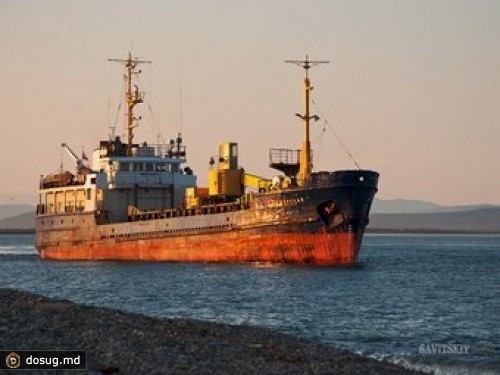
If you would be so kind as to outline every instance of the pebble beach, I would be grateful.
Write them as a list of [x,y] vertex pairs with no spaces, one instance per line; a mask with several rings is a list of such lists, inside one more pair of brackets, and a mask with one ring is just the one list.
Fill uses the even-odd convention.
[[54,373],[122,374],[346,374],[414,374],[418,373],[392,364],[362,357],[343,350],[286,335],[269,330],[246,326],[233,326],[187,319],[161,319],[104,308],[77,304],[69,301],[52,299],[14,289],[0,289],[0,349],[7,350],[81,350],[87,351],[87,369],[83,371],[30,371],[25,373],[34,374]]

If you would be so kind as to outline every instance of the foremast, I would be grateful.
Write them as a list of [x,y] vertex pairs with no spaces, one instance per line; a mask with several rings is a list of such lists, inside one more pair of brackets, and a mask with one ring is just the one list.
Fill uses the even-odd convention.
[[[141,60],[137,58],[132,58],[131,52],[129,52],[127,59],[108,59],[108,61],[121,63],[126,67],[124,76],[126,89],[125,94],[125,101],[127,105],[126,119],[127,135],[127,155],[132,156],[133,137],[134,139],[133,129],[138,126],[138,122],[142,117],[134,117],[134,107],[138,104],[143,103],[144,95],[139,91],[139,87],[135,84],[132,84],[132,76],[140,74],[142,70],[134,70],[140,64],[151,63],[151,61],[145,60]],[[135,87],[132,89],[132,85]]]
[[310,179],[313,167],[311,151],[310,136],[310,120],[312,119],[316,121],[319,120],[319,116],[310,114],[310,93],[313,88],[310,81],[308,72],[310,68],[323,63],[329,63],[329,61],[323,60],[309,60],[307,54],[305,60],[285,60],[286,63],[292,63],[305,69],[305,75],[303,87],[303,114],[297,113],[295,115],[303,120],[303,141],[300,153],[300,163],[298,177],[298,186],[304,186]]

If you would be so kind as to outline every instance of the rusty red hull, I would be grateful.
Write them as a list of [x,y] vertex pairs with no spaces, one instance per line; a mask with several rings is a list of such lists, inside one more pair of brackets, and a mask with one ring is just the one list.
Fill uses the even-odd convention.
[[347,265],[353,264],[357,257],[360,243],[360,237],[353,233],[284,234],[266,235],[262,236],[256,235],[249,236],[230,233],[223,235],[201,235],[188,237],[170,238],[149,238],[128,240],[120,239],[110,239],[87,243],[80,245],[72,245],[52,247],[44,247],[39,249],[41,257],[45,259],[64,260],[130,260],[153,261],[190,262],[227,262],[234,263],[261,262],[307,264],[320,266]]
[[295,189],[257,194],[249,207],[219,207],[215,210],[194,211],[180,210],[176,216],[131,217],[127,222],[99,222],[95,212],[67,213],[53,215],[41,214],[36,217],[36,247],[42,259],[67,260],[123,260],[189,262],[227,262],[231,263],[264,262],[322,266],[351,265],[357,260],[372,200],[376,190],[378,174],[370,171],[344,171],[331,174],[326,184],[300,189]]

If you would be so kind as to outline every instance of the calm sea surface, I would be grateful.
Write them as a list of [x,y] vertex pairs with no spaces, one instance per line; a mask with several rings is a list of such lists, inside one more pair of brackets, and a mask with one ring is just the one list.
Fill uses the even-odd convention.
[[286,266],[267,268],[245,265],[110,262],[61,262],[40,260],[35,253],[33,235],[0,235],[0,286],[16,288],[86,304],[105,306],[160,317],[186,317],[232,324],[246,324],[270,328],[290,334],[341,347],[377,358],[383,358],[422,369],[434,370],[438,374],[500,374],[500,236],[440,235],[366,235],[359,265],[352,268],[309,268]]

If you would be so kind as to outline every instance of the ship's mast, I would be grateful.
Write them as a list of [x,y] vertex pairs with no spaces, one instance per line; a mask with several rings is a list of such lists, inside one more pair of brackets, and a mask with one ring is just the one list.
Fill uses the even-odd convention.
[[151,63],[151,61],[144,60],[140,60],[137,58],[132,58],[130,51],[127,59],[108,59],[108,61],[117,62],[123,64],[125,67],[125,74],[124,76],[126,89],[125,94],[125,101],[127,105],[127,111],[126,116],[127,124],[126,122],[127,130],[127,155],[132,156],[132,147],[134,135],[133,133],[133,129],[138,126],[138,121],[140,117],[136,118],[133,113],[134,106],[143,102],[143,94],[139,90],[138,86],[134,84],[134,89],[132,89],[132,76],[140,74],[142,70],[134,70],[138,64]]
[[316,115],[310,115],[310,93],[313,88],[310,83],[308,72],[310,68],[322,63],[329,63],[329,61],[323,60],[309,60],[307,54],[305,60],[285,60],[286,63],[291,63],[299,66],[305,69],[305,74],[303,90],[303,114],[299,113],[295,114],[303,120],[304,131],[304,135],[302,147],[300,151],[300,165],[298,177],[298,185],[303,186],[309,179],[312,172],[313,166],[311,154],[310,135],[310,120],[313,119],[316,121],[320,118]]

